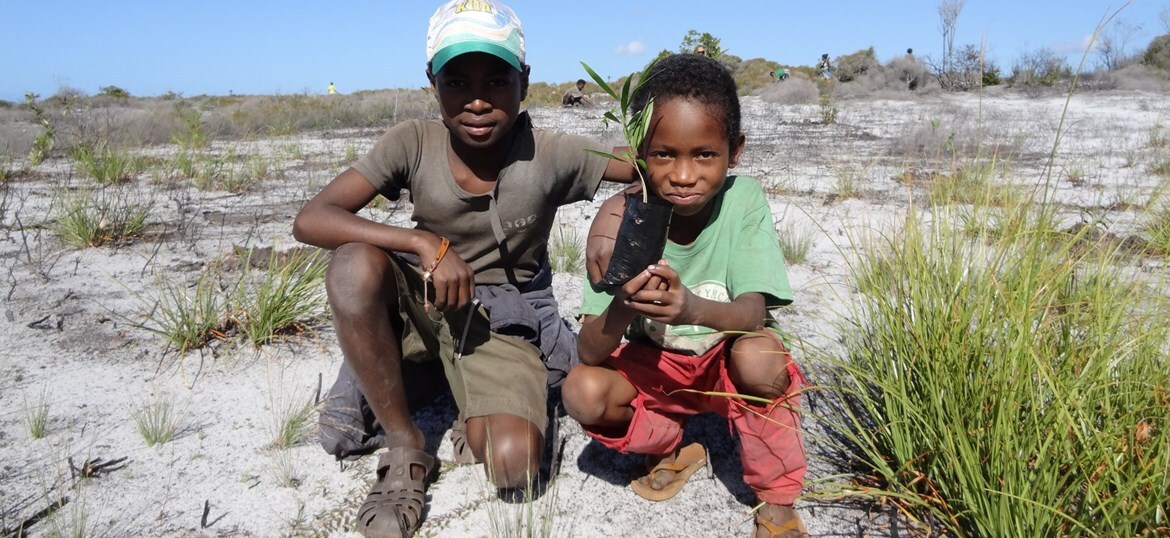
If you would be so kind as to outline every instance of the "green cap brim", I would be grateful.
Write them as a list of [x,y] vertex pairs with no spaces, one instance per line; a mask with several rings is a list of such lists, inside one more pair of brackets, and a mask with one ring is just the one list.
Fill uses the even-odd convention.
[[497,44],[480,41],[464,41],[450,44],[439,50],[432,59],[430,69],[432,74],[438,73],[447,62],[460,55],[472,52],[481,52],[493,55],[505,61],[519,71],[523,70],[517,56],[504,47]]

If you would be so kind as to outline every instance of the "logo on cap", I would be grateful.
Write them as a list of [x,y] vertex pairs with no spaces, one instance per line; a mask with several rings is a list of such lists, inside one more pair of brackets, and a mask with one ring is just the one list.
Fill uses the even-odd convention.
[[494,0],[453,0],[438,8],[430,20],[427,38],[427,55],[431,73],[437,73],[452,58],[470,52],[484,52],[501,58],[518,70],[522,70],[525,56],[524,38],[520,20],[509,7]]

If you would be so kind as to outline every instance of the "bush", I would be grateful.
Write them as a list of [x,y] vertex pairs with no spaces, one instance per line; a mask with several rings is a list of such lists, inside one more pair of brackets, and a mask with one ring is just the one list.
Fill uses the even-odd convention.
[[806,77],[799,75],[794,75],[782,83],[772,84],[759,89],[757,93],[764,102],[785,105],[807,105],[817,103],[820,95],[818,86]]
[[1052,87],[1058,82],[1072,79],[1072,70],[1065,59],[1049,48],[1042,48],[1035,51],[1025,51],[1013,66],[1011,78],[1011,85],[1030,86],[1041,86]]
[[112,86],[104,86],[99,88],[99,95],[119,99],[127,99],[131,96],[129,92],[119,87],[111,85]]
[[1153,39],[1142,57],[1142,64],[1165,71],[1170,71],[1170,34],[1165,34]]
[[753,58],[739,63],[734,75],[737,86],[741,95],[752,95],[758,90],[772,84],[773,80],[769,74],[782,66],[775,62],[761,58]]
[[848,82],[880,68],[880,64],[876,58],[874,47],[867,48],[848,55],[838,57],[835,62],[834,75],[840,82]]

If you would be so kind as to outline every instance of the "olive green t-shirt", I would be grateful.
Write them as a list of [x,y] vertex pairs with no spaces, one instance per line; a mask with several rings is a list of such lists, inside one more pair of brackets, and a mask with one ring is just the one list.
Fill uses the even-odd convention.
[[[793,297],[771,210],[763,191],[756,180],[745,176],[729,176],[719,194],[709,202],[716,205],[709,221],[691,244],[683,245],[667,241],[663,256],[678,273],[683,284],[696,295],[713,301],[730,302],[744,293],[755,292],[763,294],[768,309],[792,303]],[[661,348],[687,353],[702,354],[728,335],[701,326],[689,325],[682,326],[668,325],[639,316],[626,331],[630,340],[649,342]],[[612,293],[586,287],[579,315],[601,315],[614,297]],[[770,316],[764,324],[775,330],[777,326]]]
[[445,125],[436,121],[413,120],[399,123],[382,136],[370,152],[353,165],[380,193],[395,200],[401,190],[407,190],[413,205],[412,220],[417,228],[449,239],[453,250],[475,270],[476,283],[494,285],[509,283],[519,286],[526,285],[537,272],[547,250],[547,242],[558,206],[592,198],[603,176],[608,160],[585,151],[596,146],[584,137],[532,128],[528,113],[519,114],[513,127],[517,137],[492,192],[480,195],[469,194],[456,183],[448,161],[450,134]]

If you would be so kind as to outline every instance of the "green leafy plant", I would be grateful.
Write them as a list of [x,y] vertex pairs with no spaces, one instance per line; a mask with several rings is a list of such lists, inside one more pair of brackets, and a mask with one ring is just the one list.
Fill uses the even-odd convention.
[[118,99],[127,99],[130,97],[130,93],[126,90],[120,87],[113,85],[103,86],[99,88],[99,95],[105,96]]
[[[634,168],[642,185],[643,202],[647,202],[649,192],[644,174],[645,161],[637,156],[641,151],[643,142],[648,131],[654,105],[652,98],[641,111],[631,111],[632,98],[645,81],[646,77],[639,77],[637,85],[633,85],[633,75],[626,78],[619,91],[613,88],[585,62],[580,63],[602,91],[618,102],[618,109],[607,111],[603,116],[607,123],[614,122],[622,128],[627,148],[618,155],[590,149],[586,151],[608,158],[624,162]],[[654,63],[652,61],[641,73],[646,73]]]
[[36,122],[42,126],[42,130],[37,135],[29,152],[27,159],[30,166],[36,166],[44,162],[49,156],[54,144],[56,133],[55,127],[48,118],[43,107],[38,104],[38,95],[29,91],[25,96],[25,104],[34,114]]

